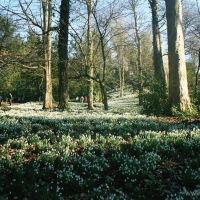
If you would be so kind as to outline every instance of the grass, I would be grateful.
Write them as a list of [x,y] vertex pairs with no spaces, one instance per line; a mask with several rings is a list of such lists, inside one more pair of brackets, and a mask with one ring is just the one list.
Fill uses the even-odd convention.
[[193,123],[183,123],[174,119],[167,120],[162,118],[147,117],[139,113],[137,97],[130,93],[119,99],[115,93],[109,101],[109,111],[104,111],[101,103],[95,103],[96,110],[88,112],[86,104],[72,102],[70,112],[62,111],[55,109],[48,111],[41,109],[42,105],[38,103],[14,104],[10,107],[1,107],[0,113],[0,199],[22,199],[26,200],[39,199],[63,200],[68,199],[104,199],[108,200],[133,199],[200,199],[200,156],[200,125],[197,121]]

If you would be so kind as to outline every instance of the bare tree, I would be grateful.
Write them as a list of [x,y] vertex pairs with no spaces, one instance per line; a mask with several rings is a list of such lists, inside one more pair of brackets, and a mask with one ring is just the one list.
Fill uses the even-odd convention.
[[126,56],[127,52],[126,50],[127,48],[126,40],[127,40],[125,29],[119,20],[116,20],[113,25],[112,27],[112,31],[115,36],[112,39],[112,43],[114,50],[116,53],[116,55],[117,61],[116,61],[119,72],[119,83],[120,91],[119,96],[122,97],[123,97],[125,81],[125,63],[127,55]]
[[[77,1],[76,8],[75,9],[76,15],[74,20],[78,23],[74,25],[76,28],[73,27],[73,23],[69,24],[73,32],[71,35],[73,37],[75,45],[81,53],[82,61],[80,62],[81,58],[79,61],[79,65],[82,65],[78,68],[82,70],[76,72],[79,76],[79,78],[83,78],[86,83],[87,90],[88,102],[88,109],[93,111],[94,107],[93,103],[94,101],[94,94],[93,96],[94,90],[94,70],[93,59],[94,53],[93,55],[94,50],[93,37],[93,20],[92,16],[93,4],[93,0],[84,0],[82,1]],[[77,22],[80,22],[79,19],[80,17],[82,20],[80,24]],[[81,26],[78,29],[77,26]],[[78,5],[79,8],[77,8]]]
[[[108,44],[112,36],[110,32],[110,24],[113,19],[114,15],[114,5],[115,0],[106,4],[101,4],[101,1],[97,0],[92,1],[88,0],[84,2],[87,8],[87,15],[85,18],[85,24],[84,29],[85,27],[87,33],[85,37],[85,30],[81,36],[81,32],[78,33],[77,29],[73,29],[74,34],[72,35],[76,43],[75,47],[78,46],[83,59],[83,63],[86,69],[85,73],[81,74],[89,83],[89,85],[93,85],[95,82],[99,84],[101,92],[102,100],[105,110],[108,110],[107,91],[106,84],[106,80],[108,73],[107,69],[108,67],[108,58],[110,54]],[[92,99],[93,99],[93,86],[89,88],[89,96],[88,109],[94,109],[93,104],[93,100],[89,100],[91,95]]]
[[[44,94],[43,109],[51,109],[53,105],[52,104],[52,91],[51,68],[51,53],[52,45],[51,47],[52,19],[52,0],[44,0],[38,1],[36,2],[32,0],[28,1],[19,0],[14,2],[12,2],[14,6],[12,7],[4,5],[1,5],[2,9],[4,9],[13,16],[14,16],[17,21],[21,23],[23,22],[22,26],[24,27],[22,28],[28,27],[29,31],[37,35],[42,37],[43,47],[43,56],[43,60],[39,62],[38,61],[37,67],[41,65],[44,70],[44,79],[45,81]],[[33,66],[27,65],[24,67],[29,67],[31,68]],[[35,11],[34,8],[39,8],[39,9]]]
[[[110,40],[108,36],[109,34],[109,29],[111,21],[116,17],[116,13],[115,13],[113,5],[115,5],[115,0],[110,3],[108,7],[107,12],[103,14],[104,13],[97,13],[97,8],[98,0],[96,0],[95,4],[95,8],[93,12],[93,15],[96,23],[97,31],[99,36],[99,40],[101,51],[101,55],[103,63],[102,66],[102,75],[100,79],[100,77],[96,77],[98,78],[97,81],[99,82],[102,96],[102,101],[104,105],[104,109],[107,110],[108,110],[107,91],[106,87],[107,69],[107,58],[108,54],[106,48],[109,40]],[[110,38],[112,38],[112,34],[110,34]]]
[[200,54],[199,56],[200,50],[200,25],[199,27],[200,21],[200,14],[199,5],[197,0],[190,1],[188,0],[184,0],[183,9],[183,23],[185,39],[185,46],[186,54],[188,54],[190,58],[190,62],[192,62],[193,69],[196,73],[194,83],[194,91],[193,96],[194,94],[194,99],[197,100],[198,87],[199,77],[199,69],[200,71],[199,64],[199,60]]
[[141,38],[139,30],[138,21],[138,15],[136,9],[137,5],[139,0],[130,0],[130,5],[133,13],[134,21],[135,30],[137,45],[137,64],[139,75],[139,105],[142,105],[142,100],[143,102],[142,97],[143,89],[142,66],[142,51],[141,42]]

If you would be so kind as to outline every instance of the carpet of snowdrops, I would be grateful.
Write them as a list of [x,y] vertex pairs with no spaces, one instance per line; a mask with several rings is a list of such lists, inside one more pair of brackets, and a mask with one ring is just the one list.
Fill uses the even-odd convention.
[[85,104],[79,103],[70,103],[72,109],[68,112],[55,109],[50,111],[41,109],[42,105],[38,103],[27,103],[0,108],[0,199],[39,200],[89,199],[98,200],[163,199],[200,199],[200,123],[192,124],[161,122],[152,117],[148,118],[139,114],[139,109],[135,98],[127,96],[125,98],[109,100],[110,110],[104,112],[102,104],[95,104],[96,110],[88,111]]

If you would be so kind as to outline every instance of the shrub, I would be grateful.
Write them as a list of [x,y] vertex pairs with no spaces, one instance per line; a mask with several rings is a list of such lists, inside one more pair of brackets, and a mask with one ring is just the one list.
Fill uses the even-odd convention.
[[196,107],[193,105],[192,109],[188,109],[188,108],[183,112],[184,111],[179,111],[176,107],[172,107],[172,115],[173,115],[186,120],[197,118],[199,117],[199,114]]
[[143,105],[142,112],[145,114],[149,115],[153,115],[157,116],[167,114],[167,102],[168,98],[166,92],[163,88],[163,87],[157,84],[158,83],[154,83],[150,85],[144,93],[143,91],[142,97],[143,101]]

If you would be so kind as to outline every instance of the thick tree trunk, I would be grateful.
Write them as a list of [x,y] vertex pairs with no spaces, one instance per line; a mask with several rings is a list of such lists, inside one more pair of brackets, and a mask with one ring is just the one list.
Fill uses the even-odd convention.
[[44,0],[42,1],[43,15],[43,30],[44,28],[43,35],[43,39],[44,57],[44,71],[45,81],[44,96],[43,109],[50,109],[53,107],[52,102],[52,88],[51,69],[51,51],[52,47],[51,42],[51,33],[52,15],[52,0]]
[[159,24],[158,13],[158,4],[159,0],[149,0],[149,3],[151,7],[152,15],[152,22],[153,40],[153,49],[154,53],[153,56],[154,68],[155,78],[161,86],[163,86],[164,89],[166,89],[167,84],[164,67],[163,62],[162,54],[161,41]]
[[61,1],[60,14],[59,35],[58,49],[59,59],[58,64],[59,84],[58,97],[59,99],[58,108],[62,109],[66,109],[69,110],[69,101],[68,82],[68,37],[69,17],[69,0],[63,0]]
[[190,100],[188,90],[187,76],[186,69],[185,57],[184,44],[184,36],[182,26],[182,9],[181,0],[165,0],[166,4],[167,29],[168,33],[168,44],[169,66],[169,104],[171,109],[174,105],[179,111],[184,111],[191,108]]

